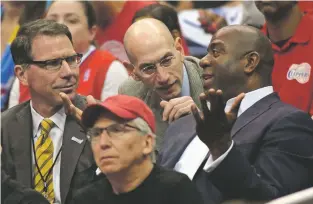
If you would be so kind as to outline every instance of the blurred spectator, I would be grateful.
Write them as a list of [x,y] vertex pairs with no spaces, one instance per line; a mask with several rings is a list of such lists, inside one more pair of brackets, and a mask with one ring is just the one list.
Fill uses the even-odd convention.
[[8,103],[8,99],[10,90],[15,77],[14,76],[14,63],[12,57],[10,48],[10,44],[14,39],[19,29],[19,26],[32,20],[38,19],[43,16],[45,9],[46,5],[46,1],[6,1],[1,3],[1,9],[3,10],[1,14],[1,62],[1,111],[6,110]]
[[274,90],[279,93],[281,100],[305,111],[312,115],[313,115],[313,59],[312,55],[313,51],[313,17],[308,14],[303,14],[300,9],[297,1],[256,1],[255,3],[257,7],[264,15],[266,19],[266,23],[262,30],[268,36],[271,41],[275,56],[275,64],[273,69],[272,78]]
[[[95,14],[92,5],[87,1],[57,1],[52,3],[47,12],[46,18],[67,25],[71,32],[73,39],[73,45],[76,52],[84,55],[80,67],[80,72],[79,85],[77,92],[83,95],[91,95],[100,100],[104,100],[106,97],[117,94],[119,85],[128,78],[128,74],[123,64],[116,59],[113,55],[106,51],[97,50],[92,44],[92,42],[97,31]],[[11,107],[27,100],[30,98],[28,88],[16,80],[11,91],[9,105]]]
[[102,179],[85,187],[77,193],[73,200],[73,204],[85,204],[89,203],[96,204],[144,204],[148,203],[159,204],[203,204],[201,196],[187,176],[173,171],[165,169],[153,164],[155,139],[155,122],[153,113],[143,101],[135,97],[123,95],[119,95],[110,97],[102,103],[89,106],[84,111],[82,115],[82,125],[88,129],[87,134],[90,141],[95,160],[99,168],[98,172],[105,175]]
[[[274,63],[274,57],[270,41],[260,30],[250,26],[234,25],[222,28],[215,33],[208,47],[208,53],[200,62],[204,75],[208,74],[214,77],[204,79],[204,85],[205,93],[201,94],[200,98],[203,111],[201,115],[195,107],[191,108],[194,116],[186,116],[173,122],[166,131],[158,160],[159,165],[187,174],[196,184],[204,199],[207,204],[212,204],[231,199],[242,199],[254,201],[266,201],[313,186],[312,174],[313,154],[313,122],[308,114],[281,101],[271,85],[271,74]],[[210,105],[208,108],[207,101]]]
[[92,1],[92,3],[96,13],[99,30],[97,31],[95,39],[97,44],[101,50],[107,50],[121,61],[128,60],[123,44],[123,38],[126,31],[131,24],[134,15],[136,11],[150,4],[155,3],[155,1],[135,1],[126,0],[122,1]]
[[184,48],[184,53],[185,55],[189,55],[189,53],[187,45],[185,40],[181,33],[181,31],[178,19],[177,13],[174,8],[171,7],[163,4],[151,4],[137,11],[132,21],[132,23],[144,18],[154,18],[159,20],[163,22],[168,28],[172,34],[173,38],[175,39],[179,36],[182,40],[182,44]]
[[200,107],[199,98],[199,94],[203,91],[201,78],[202,72],[198,64],[199,60],[196,58],[184,55],[184,51],[179,36],[174,40],[169,30],[161,21],[151,18],[147,18],[135,22],[127,31],[124,38],[125,47],[130,63],[126,62],[124,64],[131,73],[132,77],[120,86],[119,91],[120,94],[135,96],[145,101],[155,114],[157,127],[157,143],[156,147],[158,151],[162,143],[163,136],[168,124],[177,119],[191,113],[191,105],[195,104]]

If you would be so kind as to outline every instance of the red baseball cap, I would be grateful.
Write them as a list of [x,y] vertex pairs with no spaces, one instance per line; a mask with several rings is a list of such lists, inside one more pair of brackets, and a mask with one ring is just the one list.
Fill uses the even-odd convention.
[[142,118],[149,126],[155,134],[155,120],[154,115],[150,108],[140,99],[132,96],[124,95],[115,95],[108,98],[101,103],[91,105],[86,108],[83,112],[81,120],[84,127],[88,128],[92,127],[99,116],[104,109],[123,119],[129,120],[134,119],[138,117]]

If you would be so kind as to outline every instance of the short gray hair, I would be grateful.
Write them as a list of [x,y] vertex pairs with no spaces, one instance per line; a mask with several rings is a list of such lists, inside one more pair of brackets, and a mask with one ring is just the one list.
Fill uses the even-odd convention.
[[[147,123],[146,121],[139,117],[136,118],[131,121],[133,125],[139,129],[140,131],[141,132],[146,135],[147,134],[151,135],[155,140],[156,137],[156,136],[152,131],[150,127]],[[152,155],[150,155],[153,162],[155,162],[156,158],[155,151],[154,152],[155,148],[155,141],[154,142],[153,150],[151,154]]]

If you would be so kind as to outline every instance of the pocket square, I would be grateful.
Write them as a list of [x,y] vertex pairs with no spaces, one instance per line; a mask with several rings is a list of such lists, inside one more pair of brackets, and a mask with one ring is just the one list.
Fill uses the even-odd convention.
[[83,142],[83,139],[79,139],[74,136],[72,136],[71,140],[72,140],[80,144]]

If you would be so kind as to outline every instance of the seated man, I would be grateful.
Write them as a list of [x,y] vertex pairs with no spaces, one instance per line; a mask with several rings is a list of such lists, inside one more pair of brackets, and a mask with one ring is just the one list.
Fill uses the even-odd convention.
[[[267,201],[312,186],[313,122],[308,114],[282,102],[271,86],[271,73],[274,62],[270,41],[257,29],[247,26],[228,26],[217,31],[208,47],[208,54],[199,62],[205,74],[213,75],[212,80],[204,80],[204,86],[206,93],[200,95],[203,112],[203,116],[200,116],[196,108],[191,109],[196,119],[189,115],[172,123],[166,133],[158,162],[161,166],[172,168],[189,176],[201,192],[206,203],[219,203],[224,200],[231,199],[238,199]],[[210,111],[206,104],[208,97],[210,102]],[[225,105],[227,112],[225,116]]]
[[91,144],[95,160],[101,173],[105,174],[105,177],[95,183],[86,187],[79,191],[73,201],[74,204],[99,203],[113,204],[134,203],[138,204],[142,203],[169,204],[178,203],[183,204],[192,203],[197,204],[202,202],[201,196],[187,176],[170,170],[166,170],[155,165],[152,162],[154,152],[153,150],[155,142],[155,122],[153,113],[144,102],[137,98],[124,95],[111,96],[101,104],[90,105],[82,114],[82,125],[88,129],[87,134]]
[[137,97],[145,101],[155,114],[156,120],[156,131],[157,135],[156,148],[159,149],[163,136],[169,122],[173,121],[184,115],[191,113],[191,105],[195,104],[200,107],[198,96],[203,91],[201,78],[202,74],[202,70],[199,66],[198,59],[191,57],[185,57],[180,37],[176,37],[174,41],[172,34],[162,22],[151,18],[136,21],[127,31],[124,38],[124,43],[130,63],[123,63],[132,73],[133,78],[131,78],[121,85],[118,93]]

